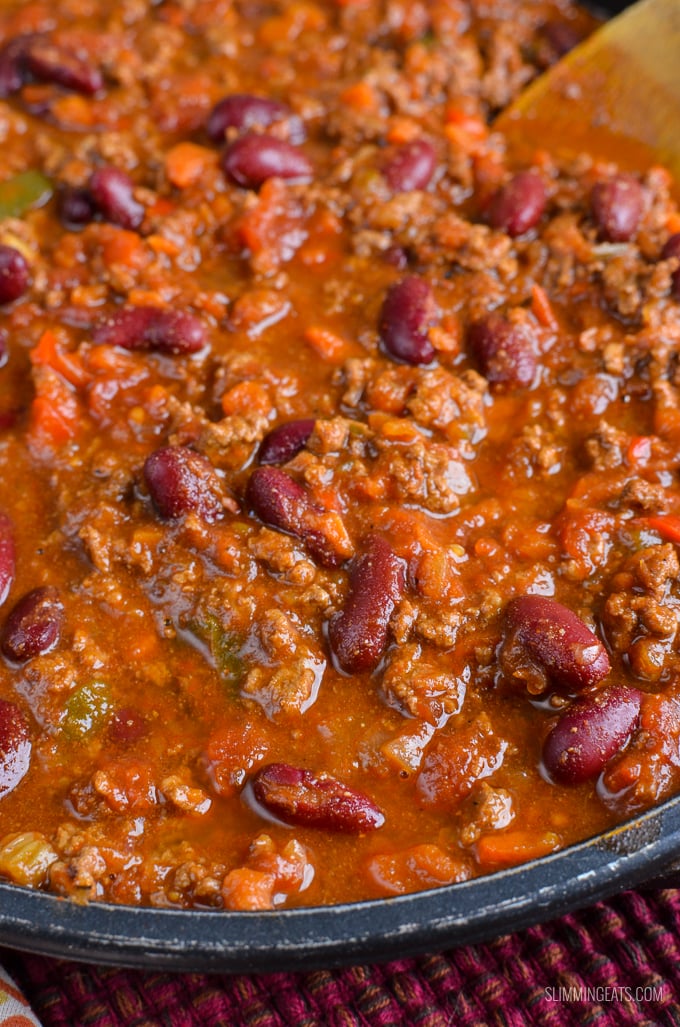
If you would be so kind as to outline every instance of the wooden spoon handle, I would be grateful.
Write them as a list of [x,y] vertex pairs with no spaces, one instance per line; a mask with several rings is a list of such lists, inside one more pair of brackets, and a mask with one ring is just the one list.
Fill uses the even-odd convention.
[[641,169],[654,162],[665,164],[680,183],[680,0],[642,0],[617,17],[611,20],[538,79],[497,119],[496,127],[505,133],[513,150],[529,153],[539,147],[564,157],[584,151],[605,159],[613,159],[629,167]]

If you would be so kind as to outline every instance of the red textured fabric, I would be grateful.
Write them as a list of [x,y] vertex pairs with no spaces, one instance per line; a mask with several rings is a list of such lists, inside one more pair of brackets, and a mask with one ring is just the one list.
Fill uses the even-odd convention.
[[172,974],[103,968],[5,951],[0,956],[25,993],[45,1027],[400,1027],[629,1027],[680,1027],[680,890],[644,894],[630,892],[581,912],[489,943],[385,964],[295,974],[237,975]]

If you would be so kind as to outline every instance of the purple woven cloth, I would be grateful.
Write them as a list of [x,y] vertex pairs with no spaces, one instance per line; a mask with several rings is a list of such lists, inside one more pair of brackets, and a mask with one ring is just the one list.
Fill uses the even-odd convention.
[[378,965],[363,965],[339,970],[289,974],[239,975],[170,974],[105,968],[3,951],[0,958],[22,988],[45,1027],[315,1027],[522,1027],[535,1024],[539,1027],[626,1027],[680,1027],[680,891],[669,890],[652,893],[629,892],[582,912],[484,944]]

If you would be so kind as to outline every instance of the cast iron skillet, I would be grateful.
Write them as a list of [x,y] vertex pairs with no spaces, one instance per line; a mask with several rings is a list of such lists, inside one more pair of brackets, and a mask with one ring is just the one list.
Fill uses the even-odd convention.
[[124,907],[98,903],[80,906],[67,899],[0,884],[0,942],[8,946],[66,958],[157,969],[237,972],[308,969],[358,961],[388,959],[487,939],[555,916],[667,873],[680,844],[680,796],[616,829],[532,863],[460,884],[385,900],[267,912],[210,912]]
[[[611,831],[534,862],[460,884],[395,898],[341,905],[266,912],[213,912],[123,907],[100,903],[85,905],[26,889],[0,884],[0,944],[53,956],[135,967],[232,972],[307,969],[359,961],[394,958],[487,939],[551,918],[638,884],[666,884],[680,847],[680,799],[679,795],[655,809]],[[621,0],[599,0],[597,6],[612,14],[629,5]]]

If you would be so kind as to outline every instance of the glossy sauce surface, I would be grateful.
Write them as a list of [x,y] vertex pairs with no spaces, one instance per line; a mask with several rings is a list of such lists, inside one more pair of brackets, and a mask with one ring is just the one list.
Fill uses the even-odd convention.
[[55,10],[40,3],[5,4],[0,17],[0,105],[6,180],[0,183],[0,315],[4,358],[0,373],[0,875],[21,884],[112,902],[242,909],[339,902],[438,886],[533,858],[609,827],[677,790],[680,769],[680,697],[677,693],[680,512],[678,215],[663,168],[632,176],[586,154],[562,166],[541,148],[522,167],[511,164],[490,121],[527,81],[560,55],[560,40],[582,36],[593,22],[567,3],[332,3],[122,2],[112,13],[87,0],[70,0]]

